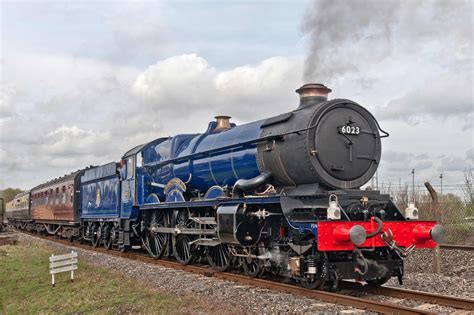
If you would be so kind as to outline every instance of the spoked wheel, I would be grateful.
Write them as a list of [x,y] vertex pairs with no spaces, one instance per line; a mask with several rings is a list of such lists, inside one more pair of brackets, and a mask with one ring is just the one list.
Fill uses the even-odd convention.
[[183,264],[187,264],[191,263],[194,259],[195,257],[193,253],[194,248],[192,248],[197,246],[193,244],[188,244],[194,240],[194,237],[193,237],[189,235],[178,235],[176,238],[175,242],[174,251],[174,255],[179,262]]
[[217,271],[225,271],[230,267],[232,258],[228,246],[225,244],[221,244],[214,246],[208,246],[207,248],[206,255],[209,262],[213,269]]
[[105,239],[103,244],[105,249],[110,250],[112,247],[114,241],[115,235],[115,229],[113,225],[108,225],[105,229]]
[[144,246],[148,252],[153,258],[157,259],[162,257],[166,250],[169,239],[169,234],[165,233],[156,232],[155,229],[160,227],[164,227],[168,225],[168,221],[167,216],[164,211],[154,211],[151,215],[150,222],[149,226],[145,232],[145,234],[142,238],[142,242]]
[[[192,263],[199,255],[199,246],[194,244],[189,244],[193,241],[197,239],[196,235],[185,234],[177,235],[174,240],[174,244],[173,248],[175,257],[179,262],[183,264],[187,264]],[[190,219],[190,213],[188,209],[183,209],[176,212],[175,215],[176,227],[185,229],[188,228],[197,228],[197,223]]]
[[[253,278],[262,275],[264,271],[264,267],[263,265],[264,261],[255,257],[241,257],[240,262],[244,271],[248,276]],[[257,247],[255,247],[249,250],[249,254],[254,255],[252,256],[257,256],[259,255],[259,251]]]
[[98,247],[99,243],[100,245],[101,233],[101,229],[99,225],[95,225],[93,228],[93,231],[92,244],[94,248]]
[[390,280],[390,277],[381,277],[371,280],[366,280],[367,284],[370,286],[376,287],[380,286],[384,284]]

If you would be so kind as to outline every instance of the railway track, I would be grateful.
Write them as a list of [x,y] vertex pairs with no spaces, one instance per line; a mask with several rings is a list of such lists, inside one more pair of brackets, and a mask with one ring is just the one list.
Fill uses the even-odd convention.
[[404,299],[421,301],[433,304],[440,305],[465,310],[474,310],[474,300],[449,296],[445,296],[427,292],[417,291],[406,289],[387,286],[378,287],[364,286],[360,284],[351,282],[344,282],[342,286],[343,288],[352,290],[393,297]]
[[[219,272],[215,271],[208,266],[184,265],[174,261],[163,259],[155,259],[137,252],[127,252],[123,253],[116,250],[108,250],[99,247],[95,248],[89,245],[81,244],[59,239],[53,239],[49,237],[35,235],[21,231],[21,232],[31,236],[90,251],[94,251],[128,259],[175,269],[215,278],[268,289],[286,293],[290,293],[315,299],[330,303],[349,306],[364,310],[387,314],[433,314],[428,311],[395,304],[389,304],[384,301],[376,301],[366,298],[351,296],[346,294],[315,290],[306,289],[292,284],[288,284],[257,278],[252,278],[242,275],[229,272]],[[380,295],[400,298],[421,301],[462,310],[474,310],[474,300],[460,298],[404,289],[389,287],[380,287],[376,288],[365,286],[351,282],[343,282],[343,288]]]
[[439,246],[442,249],[446,249],[451,250],[449,249],[455,250],[459,250],[474,251],[474,246],[460,245],[454,245],[444,244]]

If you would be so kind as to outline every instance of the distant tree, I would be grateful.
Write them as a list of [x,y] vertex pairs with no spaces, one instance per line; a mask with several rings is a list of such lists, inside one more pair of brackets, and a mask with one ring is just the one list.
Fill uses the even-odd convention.
[[3,190],[0,190],[0,198],[3,198],[5,202],[6,203],[14,199],[14,198],[17,194],[22,192],[24,190],[17,188],[7,188]]
[[464,198],[466,205],[466,216],[469,217],[474,217],[474,189],[473,184],[474,178],[472,166],[470,167],[465,169],[464,176],[463,190],[464,194]]
[[461,197],[458,196],[453,194],[454,193],[446,193],[448,194],[443,194],[440,198],[440,203],[451,204],[457,205],[460,206],[463,204]]

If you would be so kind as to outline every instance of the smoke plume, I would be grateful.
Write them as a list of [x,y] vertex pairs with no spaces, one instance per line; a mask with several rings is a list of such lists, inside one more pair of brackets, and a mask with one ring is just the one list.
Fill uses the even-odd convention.
[[332,83],[336,78],[350,74],[359,74],[368,70],[372,65],[388,60],[394,64],[400,59],[410,58],[424,53],[435,62],[460,66],[463,62],[472,61],[472,1],[464,0],[447,1],[443,0],[415,0],[411,1],[389,0],[316,0],[303,19],[303,32],[310,37],[310,51],[305,62],[304,78],[305,82],[319,82]]

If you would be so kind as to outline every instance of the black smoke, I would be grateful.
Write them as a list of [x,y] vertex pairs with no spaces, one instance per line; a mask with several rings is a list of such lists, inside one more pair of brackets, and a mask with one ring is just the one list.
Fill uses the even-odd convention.
[[302,28],[304,33],[308,35],[310,40],[308,55],[305,62],[304,82],[326,82],[330,84],[339,77],[348,74],[360,74],[375,64],[392,58],[394,63],[402,57],[408,58],[426,50],[433,49],[433,62],[463,65],[467,62],[472,62],[472,40],[473,32],[472,1],[466,0],[382,0],[315,0],[305,15]]

